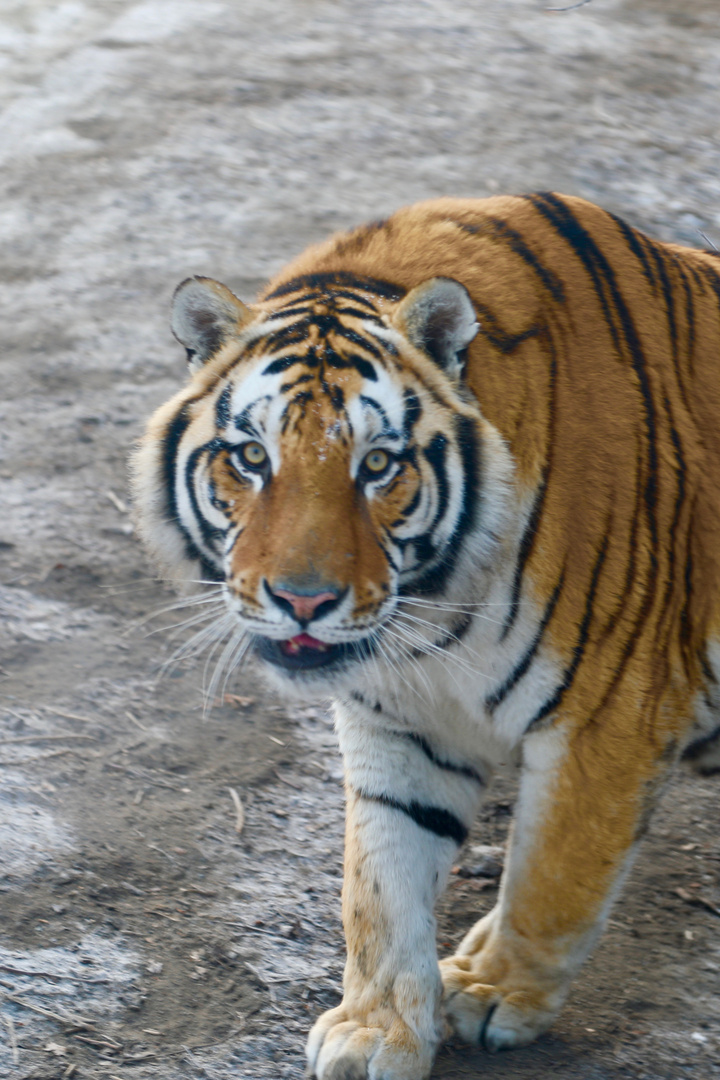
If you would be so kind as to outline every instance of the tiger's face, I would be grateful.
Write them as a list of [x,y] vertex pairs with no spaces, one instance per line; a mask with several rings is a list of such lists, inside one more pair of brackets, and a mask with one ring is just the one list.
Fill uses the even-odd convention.
[[226,605],[250,636],[258,656],[287,679],[315,682],[373,657],[402,598],[446,591],[470,537],[478,537],[493,526],[482,514],[482,458],[487,425],[461,383],[462,352],[477,330],[470,298],[456,282],[438,278],[414,291],[387,317],[367,292],[345,288],[306,289],[268,310],[251,312],[218,283],[191,278],[176,295],[173,329],[187,349],[196,379],[159,417],[165,449],[161,467],[167,493],[163,525],[182,537],[185,559],[199,559],[206,575],[223,582]]

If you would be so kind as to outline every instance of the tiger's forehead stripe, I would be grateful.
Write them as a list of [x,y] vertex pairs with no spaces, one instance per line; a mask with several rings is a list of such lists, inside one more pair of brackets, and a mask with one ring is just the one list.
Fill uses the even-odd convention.
[[407,290],[403,287],[393,283],[362,274],[356,274],[343,271],[306,274],[292,279],[282,284],[270,293],[262,297],[265,302],[298,292],[306,293],[314,291],[317,296],[326,296],[329,292],[356,300],[362,300],[370,306],[369,294],[395,302],[401,300],[405,295]]
[[[228,432],[231,439],[243,434],[270,442],[267,448],[276,471],[281,465],[280,440],[302,421],[311,405],[325,413],[326,428],[340,419],[345,438],[359,435],[362,444],[383,434],[389,439],[408,426],[407,412],[386,361],[395,351],[394,344],[384,338],[384,325],[374,304],[365,296],[343,288],[343,296],[306,292],[290,296],[286,304],[257,325],[237,363],[237,385],[233,371],[216,404],[217,427]],[[374,401],[375,418],[367,412]],[[358,410],[358,398],[366,398]],[[392,419],[387,411],[392,401]]]

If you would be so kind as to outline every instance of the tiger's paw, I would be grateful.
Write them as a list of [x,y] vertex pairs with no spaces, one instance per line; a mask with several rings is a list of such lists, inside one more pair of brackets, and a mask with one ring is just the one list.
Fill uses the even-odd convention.
[[371,1017],[361,1018],[343,1004],[321,1016],[312,1028],[307,1045],[307,1055],[310,1075],[318,1080],[426,1080],[430,1073],[439,1039],[421,1039],[396,1012],[384,1008]]
[[565,994],[546,986],[534,986],[527,973],[513,972],[512,967],[506,968],[504,977],[500,977],[497,963],[484,965],[482,954],[470,956],[454,956],[440,962],[444,991],[444,1005],[447,1018],[454,1030],[464,1041],[482,1046],[490,1053],[527,1045],[550,1026],[562,1004]]

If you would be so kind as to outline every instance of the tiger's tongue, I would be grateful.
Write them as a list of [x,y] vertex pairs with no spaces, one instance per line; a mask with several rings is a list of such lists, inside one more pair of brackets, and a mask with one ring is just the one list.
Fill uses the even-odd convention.
[[327,644],[305,633],[301,633],[283,643],[286,650],[290,652],[296,652],[303,648],[307,648],[322,651],[326,651],[328,647]]

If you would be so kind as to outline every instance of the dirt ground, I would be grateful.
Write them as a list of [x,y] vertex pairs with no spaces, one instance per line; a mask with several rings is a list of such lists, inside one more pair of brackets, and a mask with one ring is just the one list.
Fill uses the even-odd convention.
[[[172,598],[155,581],[132,532],[126,508],[126,457],[148,414],[184,378],[184,358],[167,331],[168,299],[175,283],[190,273],[210,274],[250,299],[265,277],[311,240],[422,197],[553,188],[590,197],[656,236],[702,245],[701,231],[720,246],[720,10],[716,0],[599,0],[555,16],[532,0],[59,0],[3,0],[0,4],[2,393],[0,412],[0,1076],[20,1080],[156,1080],[302,1077],[304,1037],[314,1016],[338,1001],[344,951],[339,916],[342,822],[341,768],[325,707],[294,707],[269,695],[251,672],[239,673],[226,700],[203,715],[203,661],[184,662],[159,675],[176,644],[173,612],[142,621]],[[552,1031],[531,1048],[495,1057],[452,1044],[440,1054],[434,1078],[601,1080],[720,1077],[720,780],[678,776],[670,786],[606,934]],[[478,859],[468,847],[439,910],[439,947],[445,953],[496,896],[497,878],[470,876]],[[513,779],[500,779],[478,821],[471,843],[503,844],[513,805]],[[246,821],[239,835],[230,787],[243,799]]]

